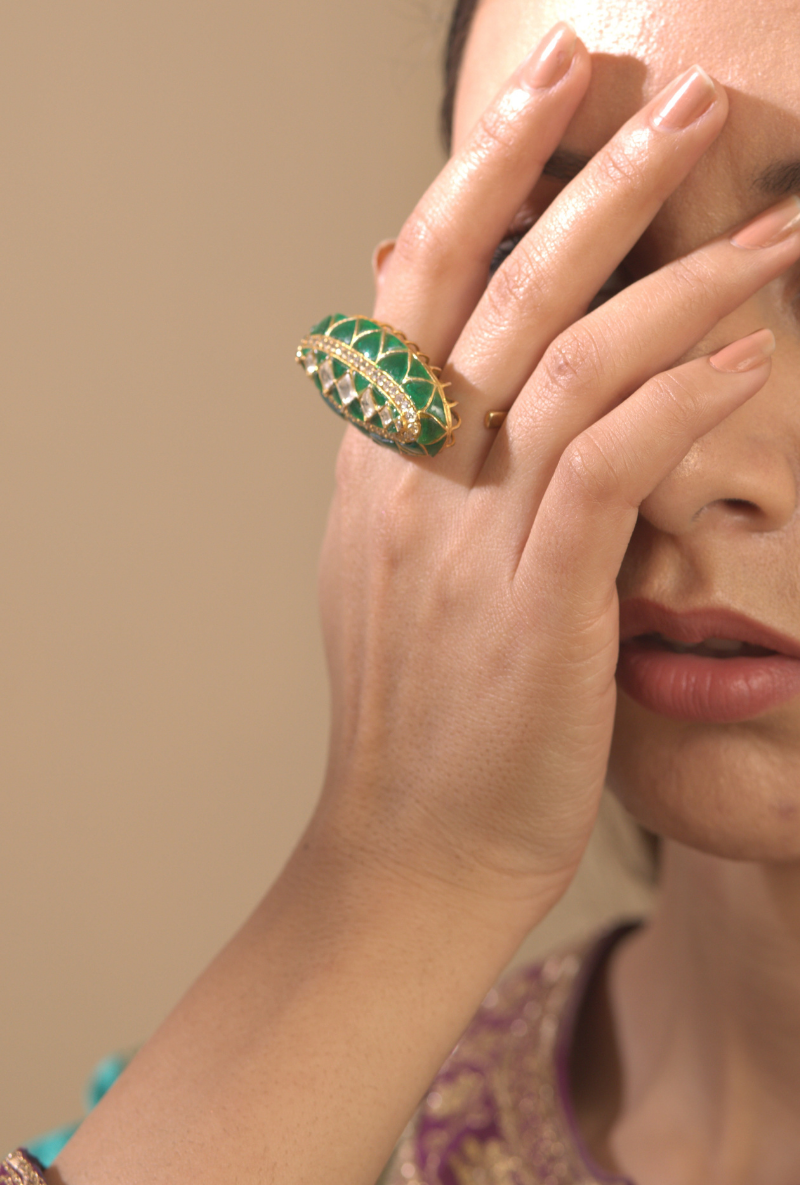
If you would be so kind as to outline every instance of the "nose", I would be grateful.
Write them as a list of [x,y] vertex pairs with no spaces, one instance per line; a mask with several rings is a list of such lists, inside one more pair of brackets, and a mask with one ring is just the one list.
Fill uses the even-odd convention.
[[791,522],[797,508],[798,484],[796,451],[798,443],[785,420],[782,426],[773,414],[766,389],[697,442],[678,467],[661,483],[641,505],[640,514],[657,530],[672,536],[685,536],[702,529],[731,527],[756,532],[777,531]]

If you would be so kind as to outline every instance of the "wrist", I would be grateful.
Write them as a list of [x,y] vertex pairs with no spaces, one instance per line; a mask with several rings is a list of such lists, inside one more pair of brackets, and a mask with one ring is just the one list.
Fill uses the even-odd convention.
[[427,854],[423,860],[398,838],[393,848],[373,835],[368,843],[355,830],[343,835],[340,829],[314,820],[279,879],[256,912],[254,923],[267,926],[272,934],[283,933],[297,958],[304,947],[311,971],[318,958],[324,960],[327,969],[331,957],[356,964],[364,955],[401,974],[409,959],[425,961],[429,976],[437,966],[448,981],[456,969],[476,1006],[515,953],[528,932],[544,918],[563,890],[553,877],[519,877],[474,867],[471,861],[458,862],[447,852],[437,869]]
[[425,929],[465,930],[476,935],[483,932],[511,948],[511,955],[530,930],[544,918],[566,890],[576,871],[578,859],[569,867],[548,865],[526,849],[522,853],[520,840],[504,845],[489,835],[487,827],[477,840],[457,816],[446,830],[437,819],[409,818],[413,812],[401,808],[382,820],[379,809],[359,806],[357,796],[349,788],[347,794],[334,795],[318,809],[283,876],[312,884],[319,878],[331,892],[343,894],[360,911],[391,914],[399,924],[417,925],[421,913]]

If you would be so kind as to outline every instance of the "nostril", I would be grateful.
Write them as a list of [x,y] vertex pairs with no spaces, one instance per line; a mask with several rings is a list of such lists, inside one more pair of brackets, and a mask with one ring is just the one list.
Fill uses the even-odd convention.
[[750,512],[757,511],[758,507],[753,503],[749,501],[741,499],[724,499],[724,504],[729,508],[733,510],[746,513]]

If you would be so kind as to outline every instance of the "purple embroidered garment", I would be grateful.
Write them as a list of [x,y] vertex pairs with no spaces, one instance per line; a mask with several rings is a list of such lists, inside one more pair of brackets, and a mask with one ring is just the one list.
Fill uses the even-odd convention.
[[568,1067],[572,1037],[579,1009],[592,974],[626,927],[511,974],[498,988],[492,990],[435,1080],[402,1139],[382,1181],[383,1185],[632,1185],[623,1178],[609,1175],[592,1163],[579,1135],[569,1096]]

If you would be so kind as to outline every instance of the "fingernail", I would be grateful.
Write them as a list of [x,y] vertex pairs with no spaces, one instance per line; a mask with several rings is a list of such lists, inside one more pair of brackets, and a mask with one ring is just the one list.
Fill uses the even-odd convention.
[[792,195],[757,217],[733,235],[730,241],[735,246],[752,249],[772,246],[781,242],[800,227],[800,198]]
[[725,347],[709,358],[711,365],[718,371],[729,373],[736,373],[748,371],[763,365],[775,351],[776,345],[774,336],[770,330],[762,329]]
[[699,66],[694,66],[671,84],[662,96],[658,106],[651,117],[651,125],[660,130],[671,131],[685,129],[709,109],[716,100],[717,94],[716,86],[708,74]]
[[396,243],[396,239],[388,239],[380,242],[375,248],[372,255],[372,269],[374,279],[377,285],[381,281],[384,267],[394,249]]
[[568,22],[558,22],[545,36],[538,46],[530,54],[523,67],[524,76],[529,86],[536,89],[551,87],[567,73],[572,61],[577,40],[576,30]]

